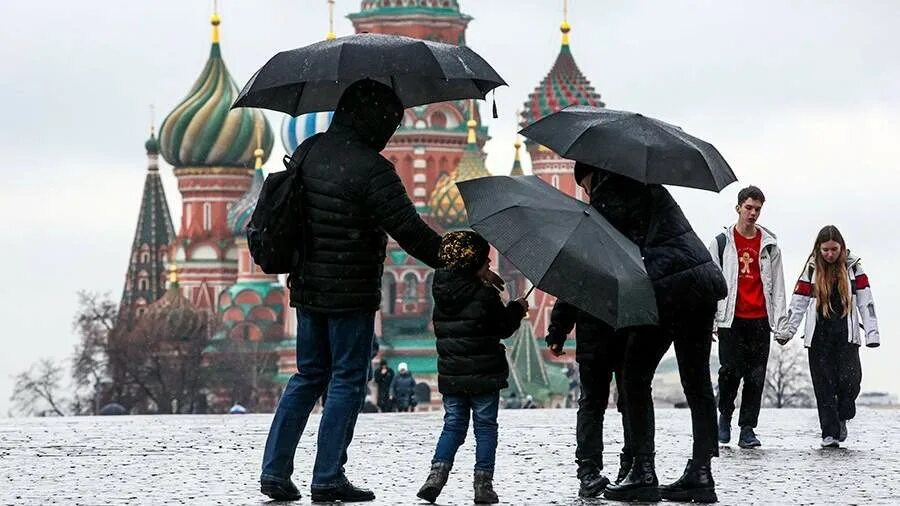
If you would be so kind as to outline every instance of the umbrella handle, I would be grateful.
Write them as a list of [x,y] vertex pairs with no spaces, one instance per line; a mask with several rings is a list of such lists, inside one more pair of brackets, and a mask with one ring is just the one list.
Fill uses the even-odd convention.
[[524,294],[522,298],[525,299],[527,299],[535,289],[535,285],[532,285],[530,289]]

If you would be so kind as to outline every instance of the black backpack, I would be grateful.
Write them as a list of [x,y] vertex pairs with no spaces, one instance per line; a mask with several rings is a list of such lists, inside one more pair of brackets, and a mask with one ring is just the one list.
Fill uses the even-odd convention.
[[305,159],[312,146],[321,134],[317,134],[303,142],[290,157],[285,156],[283,160],[286,170],[269,174],[266,179],[260,192],[257,203],[246,230],[249,250],[254,262],[267,274],[291,273],[301,260],[302,240],[302,214],[301,197],[303,189],[300,170]]

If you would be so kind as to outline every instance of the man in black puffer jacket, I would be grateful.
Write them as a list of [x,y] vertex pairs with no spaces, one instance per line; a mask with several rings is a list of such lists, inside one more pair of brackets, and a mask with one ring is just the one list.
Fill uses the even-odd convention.
[[[727,286],[721,272],[673,198],[662,185],[646,184],[578,162],[575,167],[575,177],[581,186],[590,190],[591,204],[614,226],[640,247],[648,275],[654,286],[659,314],[659,326],[634,328],[629,331],[623,359],[626,418],[630,428],[634,457],[629,474],[619,483],[608,486],[603,496],[608,499],[634,501],[658,501],[661,493],[666,499],[684,501],[708,501],[716,498],[710,467],[711,457],[718,456],[716,409],[709,371],[709,358],[712,339],[712,320],[719,300],[727,296]],[[673,484],[659,487],[655,471],[655,427],[651,386],[656,367],[673,342],[683,388],[691,411],[693,435],[693,455],[682,477]]]
[[327,394],[318,434],[317,451],[311,486],[313,502],[374,500],[374,493],[353,486],[344,475],[343,466],[358,414],[363,404],[374,333],[374,315],[380,304],[380,288],[388,233],[405,249],[431,267],[438,267],[439,236],[421,220],[392,164],[379,154],[400,124],[404,109],[392,89],[375,81],[365,80],[352,84],[342,96],[328,131],[303,144],[309,151],[300,170],[303,184],[302,205],[302,261],[290,277],[291,305],[298,308],[297,373],[290,378],[278,405],[266,444],[261,477],[261,492],[277,500],[293,500],[301,496],[291,481],[295,449],[312,409],[327,387]]
[[459,446],[464,442],[471,412],[476,442],[476,458],[474,476],[475,503],[496,503],[498,499],[493,490],[492,483],[497,443],[497,417],[499,405],[499,391],[508,386],[507,379],[509,372],[505,348],[499,341],[509,337],[519,328],[522,319],[527,314],[528,304],[524,299],[518,299],[504,306],[497,291],[485,281],[490,266],[489,245],[481,236],[469,230],[447,233],[442,241],[440,257],[446,267],[436,271],[433,284],[434,305],[433,320],[438,356],[438,388],[442,395],[445,413],[443,430],[438,441],[428,478],[417,496],[433,503],[445,484]]

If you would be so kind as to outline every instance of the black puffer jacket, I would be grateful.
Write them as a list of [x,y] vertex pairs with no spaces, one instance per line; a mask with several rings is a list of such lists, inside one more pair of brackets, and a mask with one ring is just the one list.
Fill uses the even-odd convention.
[[440,238],[419,216],[392,164],[379,154],[400,123],[403,109],[390,88],[371,81],[362,81],[351,86],[343,96],[328,130],[315,140],[301,168],[304,190],[303,199],[303,260],[290,279],[291,305],[312,311],[333,313],[357,310],[375,310],[380,306],[382,272],[388,233],[409,253],[432,267],[440,266],[437,257]]
[[655,289],[661,324],[671,324],[684,318],[686,313],[709,310],[719,300],[727,296],[727,285],[720,270],[713,261],[708,250],[696,234],[676,202],[664,187],[652,184],[646,185],[626,177],[595,169],[590,203],[616,228],[640,247],[646,269]]
[[433,317],[438,355],[438,389],[442,394],[461,395],[474,395],[498,391],[508,386],[507,379],[509,373],[505,348],[499,341],[510,336],[518,329],[525,312],[518,303],[512,302],[504,307],[497,291],[472,274],[465,274],[440,268],[434,275],[433,292],[435,303]]

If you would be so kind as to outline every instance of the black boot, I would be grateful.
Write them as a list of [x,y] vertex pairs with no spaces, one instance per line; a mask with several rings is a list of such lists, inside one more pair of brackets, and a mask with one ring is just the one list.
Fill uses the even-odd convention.
[[620,466],[615,483],[618,484],[624,480],[629,473],[633,463],[634,458],[630,451],[620,453]]
[[719,415],[718,428],[718,438],[720,443],[725,444],[729,443],[731,438],[731,415],[726,415],[723,413]]
[[620,501],[632,501],[657,502],[661,499],[658,487],[658,481],[655,471],[654,454],[647,455],[636,455],[629,473],[621,483],[607,486],[604,495],[605,499]]
[[753,428],[749,426],[741,427],[739,442],[738,443],[739,447],[746,449],[753,448],[761,446],[761,442],[759,440],[756,436]]
[[348,481],[343,484],[338,486],[325,488],[315,488],[311,490],[312,502],[365,502],[375,500],[375,494],[371,491],[366,489],[358,488]]
[[659,487],[661,497],[669,501],[711,503],[717,502],[717,498],[714,481],[711,472],[710,463],[708,459],[702,462],[696,462],[692,458],[688,463],[682,476],[672,484],[664,485]]
[[437,498],[446,484],[452,464],[445,462],[433,462],[430,472],[424,484],[417,493],[417,497],[425,500],[429,502],[434,503]]
[[475,469],[474,474],[474,478],[473,482],[474,488],[474,502],[477,504],[495,504],[499,502],[498,496],[493,489],[492,478],[493,480],[493,472]]
[[261,479],[260,489],[261,493],[276,501],[295,501],[300,499],[301,495],[295,484],[290,479],[285,482],[273,480]]
[[602,464],[599,464],[590,459],[577,460],[578,467],[577,476],[580,482],[579,493],[579,497],[586,498],[595,498],[599,496],[610,482],[608,478],[601,474]]

